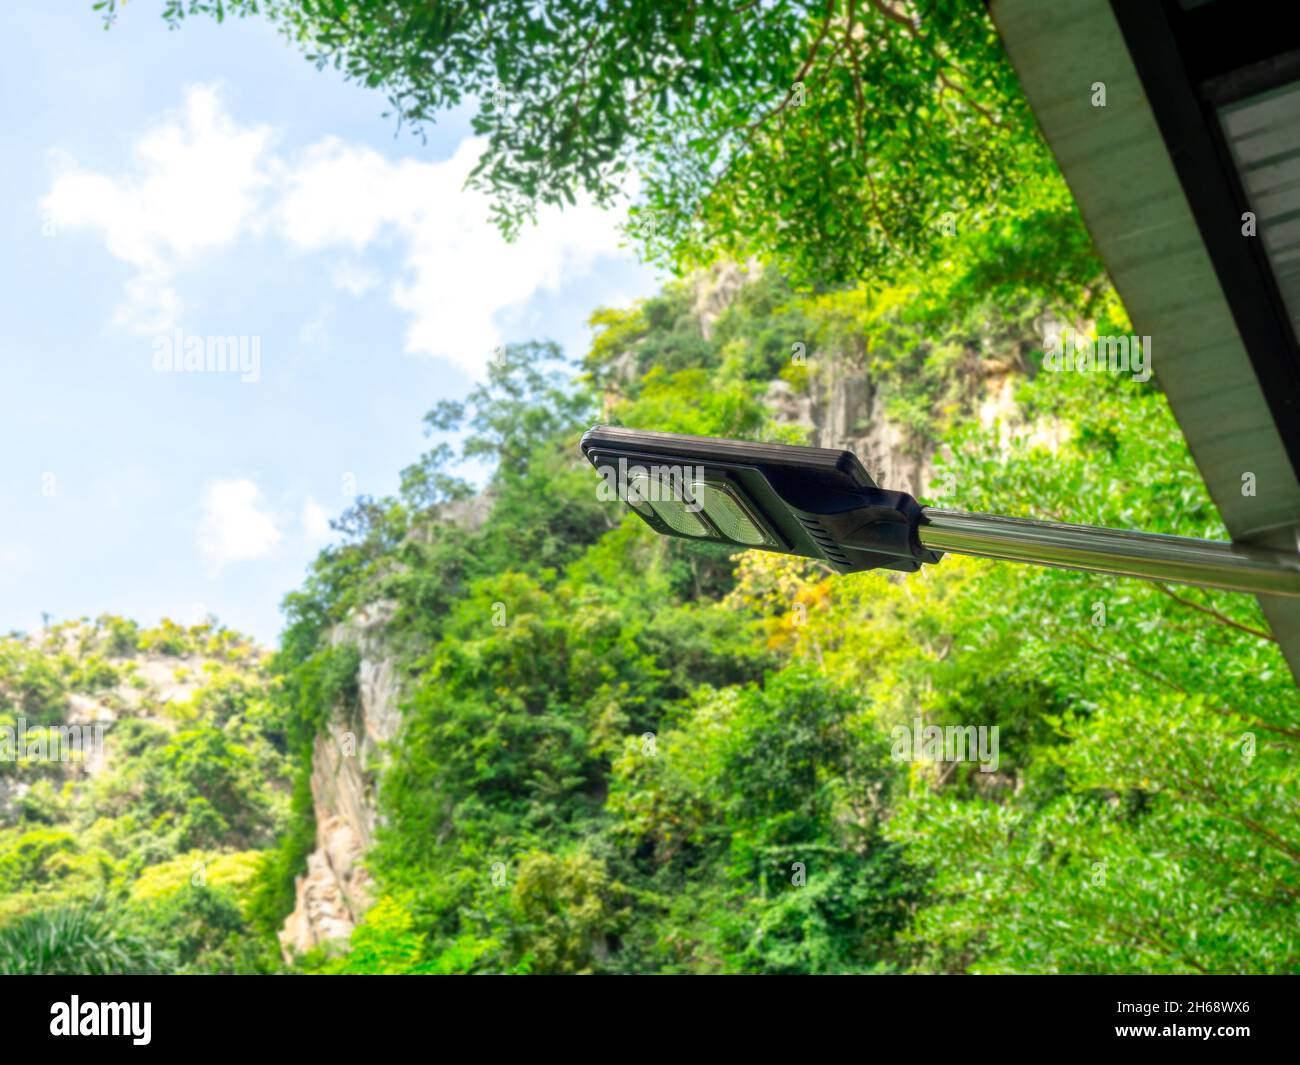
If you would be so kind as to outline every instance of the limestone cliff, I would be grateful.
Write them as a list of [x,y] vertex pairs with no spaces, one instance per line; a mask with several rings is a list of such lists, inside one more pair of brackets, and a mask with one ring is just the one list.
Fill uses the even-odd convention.
[[[401,658],[386,627],[395,605],[381,602],[361,611],[332,634],[334,645],[353,644],[360,652],[359,704],[331,722],[315,741],[311,779],[317,826],[317,842],[304,875],[298,878],[296,905],[280,936],[287,953],[345,940],[370,904],[370,880],[363,861],[377,822],[375,791],[382,762],[380,745],[394,737],[400,724]],[[881,485],[922,495],[931,485],[937,448],[932,442],[919,441],[888,416],[889,385],[873,376],[867,361],[845,352],[820,351],[806,388],[797,390],[786,380],[773,379],[765,397],[777,420],[806,428],[811,445],[853,450]],[[1044,323],[1034,323],[1024,334],[991,337],[983,352],[974,344],[958,371],[964,406],[988,426],[999,424],[1013,432],[1039,431],[1023,424],[1014,401],[1014,385],[1023,370],[1025,349],[1039,340]],[[727,266],[696,277],[690,311],[707,339],[716,321],[758,268]],[[484,518],[486,501],[481,497],[460,506],[456,519],[475,526]],[[614,377],[637,372],[632,351],[613,360]]]
[[332,717],[314,741],[311,780],[317,833],[316,847],[308,857],[306,873],[297,878],[295,907],[279,936],[287,955],[346,940],[371,902],[371,882],[363,861],[378,822],[375,791],[382,762],[382,746],[396,734],[400,721],[400,682],[396,654],[385,632],[395,605],[381,601],[356,612],[330,635],[333,646],[354,646],[359,654],[357,702],[343,713]]
[[116,647],[104,628],[104,620],[77,619],[26,635],[14,634],[0,639],[0,660],[17,676],[26,655],[46,664],[44,669],[29,668],[28,676],[44,679],[12,685],[0,677],[0,723],[14,729],[20,719],[35,728],[39,719],[52,722],[55,729],[99,728],[99,741],[78,744],[72,757],[31,761],[11,772],[0,772],[0,828],[16,819],[18,806],[40,782],[79,791],[82,785],[105,773],[113,763],[114,744],[106,740],[117,723],[133,719],[173,732],[192,716],[188,706],[221,667],[240,673],[249,685],[260,685],[267,653],[233,634],[215,634],[207,623],[188,629],[173,625],[175,645],[137,646],[134,630],[130,641]]

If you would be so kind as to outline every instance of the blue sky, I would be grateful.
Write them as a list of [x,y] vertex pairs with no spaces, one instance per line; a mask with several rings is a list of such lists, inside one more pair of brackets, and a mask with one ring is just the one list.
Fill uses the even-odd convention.
[[[464,114],[447,115],[424,142],[395,130],[381,94],[351,86],[331,71],[318,72],[261,21],[195,22],[169,33],[155,3],[131,3],[108,33],[87,3],[15,5],[7,10],[0,87],[6,106],[0,174],[0,284],[2,395],[0,429],[0,630],[35,630],[46,612],[58,619],[113,611],[152,625],[163,615],[190,622],[209,614],[270,644],[280,629],[279,600],[298,585],[352,491],[377,495],[395,490],[399,470],[427,447],[420,418],[438,399],[465,395],[497,343],[553,338],[576,358],[590,340],[585,318],[597,305],[624,305],[657,287],[617,229],[623,217],[584,207],[545,216],[513,246],[488,225],[484,200],[459,188],[477,150]],[[256,372],[160,372],[154,368],[179,338],[238,337],[259,355]]]

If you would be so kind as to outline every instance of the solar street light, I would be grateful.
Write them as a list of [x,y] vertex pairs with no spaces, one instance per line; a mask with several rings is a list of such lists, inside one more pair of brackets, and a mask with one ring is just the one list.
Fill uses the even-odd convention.
[[853,453],[843,450],[761,443],[598,426],[584,434],[580,446],[610,491],[660,534],[819,559],[841,573],[882,568],[910,572],[938,562],[944,552],[1270,595],[1300,597],[1300,555],[1243,544],[960,512],[921,506],[910,494],[878,487]]

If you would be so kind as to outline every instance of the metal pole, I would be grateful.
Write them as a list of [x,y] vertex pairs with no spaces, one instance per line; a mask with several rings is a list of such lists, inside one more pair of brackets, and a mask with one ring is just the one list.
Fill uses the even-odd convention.
[[935,509],[926,507],[916,531],[925,548],[997,559],[1197,585],[1258,594],[1300,597],[1300,555],[1240,544]]

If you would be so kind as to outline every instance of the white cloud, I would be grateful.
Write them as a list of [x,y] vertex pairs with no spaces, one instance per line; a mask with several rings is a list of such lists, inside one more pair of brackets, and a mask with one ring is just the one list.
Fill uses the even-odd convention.
[[626,257],[615,215],[581,202],[565,211],[545,208],[514,244],[507,244],[489,220],[488,199],[462,187],[484,145],[468,137],[443,161],[391,160],[373,149],[330,136],[290,159],[270,153],[273,137],[267,126],[240,126],[224,111],[216,88],[199,85],[186,91],[184,106],[141,137],[132,173],[113,177],[72,166],[59,175],[41,206],[56,226],[97,231],[114,257],[137,268],[116,319],[120,325],[151,333],[172,327],[183,306],[177,274],[189,261],[253,233],[270,232],[304,253],[351,251],[354,258],[331,272],[333,284],[356,296],[386,282],[363,255],[381,245],[397,247],[401,272],[386,279],[390,301],[410,316],[405,345],[409,352],[447,357],[477,376],[502,338],[496,319],[538,293],[592,272],[603,257]]
[[240,127],[224,112],[215,86],[195,85],[186,90],[182,107],[144,134],[135,145],[133,172],[115,177],[83,169],[67,160],[41,205],[45,215],[59,228],[97,231],[111,255],[137,268],[117,317],[119,325],[153,333],[175,325],[181,303],[171,282],[178,267],[203,253],[230,244],[256,224],[260,196],[271,180],[267,151],[272,133],[266,126]]
[[481,141],[465,138],[450,158],[433,164],[408,160],[392,163],[370,148],[351,146],[331,137],[310,149],[288,176],[288,189],[280,201],[279,230],[292,245],[308,252],[341,245],[359,252],[391,232],[405,240],[404,272],[391,289],[393,302],[412,316],[406,339],[407,351],[447,357],[477,375],[502,337],[495,320],[499,312],[522,304],[540,290],[555,290],[567,279],[592,271],[600,257],[620,254],[620,234],[613,214],[580,203],[566,211],[543,209],[536,226],[528,227],[514,244],[507,244],[489,219],[489,201],[463,185],[484,147]]
[[178,292],[172,282],[172,272],[168,269],[144,270],[128,281],[125,287],[125,301],[119,305],[114,315],[115,324],[137,333],[154,336],[168,332],[178,325],[182,308]]
[[384,283],[380,272],[360,256],[380,244],[398,247],[401,272],[387,279],[390,302],[409,315],[406,350],[450,359],[477,377],[501,339],[497,316],[596,268],[603,256],[624,256],[616,216],[581,202],[563,212],[550,207],[510,245],[490,223],[487,198],[462,186],[483,148],[479,139],[464,138],[449,159],[439,161],[391,160],[370,148],[327,137],[290,160],[270,153],[273,137],[267,126],[240,126],[224,110],[216,86],[188,87],[183,106],[138,140],[134,171],[114,178],[66,163],[41,205],[59,227],[97,232],[112,255],[136,268],[117,316],[117,324],[149,334],[173,328],[183,307],[177,273],[190,261],[256,232],[270,231],[301,252],[350,250],[355,258],[330,273],[334,284],[355,296]]
[[202,516],[199,528],[199,545],[204,558],[216,569],[229,562],[261,558],[269,554],[282,538],[274,520],[262,507],[260,490],[252,481],[245,479],[216,481],[207,488],[202,501]]
[[330,539],[332,532],[330,525],[330,515],[326,508],[312,500],[308,500],[303,509],[302,522],[304,533],[309,542],[316,543],[321,543]]
[[358,263],[342,263],[334,268],[331,274],[331,279],[336,286],[355,296],[361,296],[377,286],[381,280],[380,276],[376,271]]
[[321,351],[328,350],[332,345],[328,318],[325,313],[321,313],[303,324],[299,329],[297,335],[299,343],[308,348],[312,348]]

